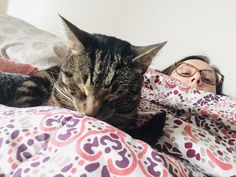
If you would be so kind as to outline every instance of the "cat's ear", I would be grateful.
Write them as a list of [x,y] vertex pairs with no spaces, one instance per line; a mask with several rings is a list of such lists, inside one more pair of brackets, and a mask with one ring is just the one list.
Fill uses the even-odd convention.
[[67,44],[69,48],[72,53],[72,55],[78,55],[82,52],[84,51],[85,47],[84,48],[84,44],[90,37],[92,35],[86,32],[81,30],[70,22],[60,15],[58,14],[61,17],[64,28],[65,33],[67,40]]
[[150,65],[153,59],[160,50],[167,42],[168,41],[164,42],[147,46],[137,47],[135,48],[136,52],[136,56],[132,61],[140,67],[138,68],[142,70],[140,71],[144,74]]

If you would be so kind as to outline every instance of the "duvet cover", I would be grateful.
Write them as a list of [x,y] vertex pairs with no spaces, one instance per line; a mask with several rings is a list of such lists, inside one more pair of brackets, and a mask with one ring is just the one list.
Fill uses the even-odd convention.
[[220,177],[236,177],[236,99],[230,97],[217,95],[195,89],[188,86],[168,76],[161,74],[155,70],[150,69],[144,76],[145,79],[142,91],[142,96],[138,110],[138,122],[141,124],[148,121],[156,112],[165,111],[167,116],[163,136],[157,140],[155,144],[149,145],[142,141],[135,139],[118,129],[108,124],[91,117],[70,110],[54,107],[50,107],[16,108],[0,105],[0,177],[10,176],[15,177],[27,176],[32,177],[70,177],[74,176],[79,177],[117,177],[122,176],[137,177],[141,176],[150,177],[164,177],[168,176],[185,177],[222,176]]

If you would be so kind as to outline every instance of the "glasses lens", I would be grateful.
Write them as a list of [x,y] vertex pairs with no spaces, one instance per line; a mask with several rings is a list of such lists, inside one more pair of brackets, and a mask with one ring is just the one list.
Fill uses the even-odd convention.
[[201,73],[201,80],[206,83],[211,85],[215,85],[217,84],[217,80],[218,80],[216,75],[214,71],[208,70],[202,70]]
[[195,68],[190,65],[183,63],[179,63],[181,64],[177,64],[176,67],[176,72],[180,75],[184,77],[189,77],[193,76],[196,71],[196,68]]

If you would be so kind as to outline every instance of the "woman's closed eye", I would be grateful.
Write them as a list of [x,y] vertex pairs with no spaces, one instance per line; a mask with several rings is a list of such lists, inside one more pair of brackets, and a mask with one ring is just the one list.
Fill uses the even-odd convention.
[[187,77],[189,77],[193,74],[191,72],[187,71],[184,71],[180,72],[181,75]]
[[203,82],[211,84],[215,84],[214,83],[213,79],[205,77],[201,78]]
[[194,71],[190,68],[184,67],[179,67],[181,68],[177,68],[177,70],[176,70],[178,74],[184,77],[191,77],[193,75]]

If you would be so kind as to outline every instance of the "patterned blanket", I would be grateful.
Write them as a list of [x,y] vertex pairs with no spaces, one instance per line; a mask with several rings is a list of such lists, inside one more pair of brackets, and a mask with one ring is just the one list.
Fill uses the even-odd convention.
[[45,177],[43,176],[56,177],[70,177],[74,176],[81,177],[99,176],[106,177],[112,176],[116,177],[121,176],[127,176],[131,177],[144,176],[148,177],[159,176],[187,176],[191,177],[210,176],[236,177],[236,99],[224,96],[219,96],[194,89],[168,76],[163,75],[154,70],[149,70],[145,75],[145,80],[142,92],[142,97],[139,108],[139,122],[147,121],[152,115],[161,110],[167,111],[167,118],[163,136],[155,142],[152,148],[147,144],[139,140],[132,139],[129,135],[103,122],[70,110],[51,107],[13,108],[0,105],[0,177],[9,176],[17,177],[24,176]]

